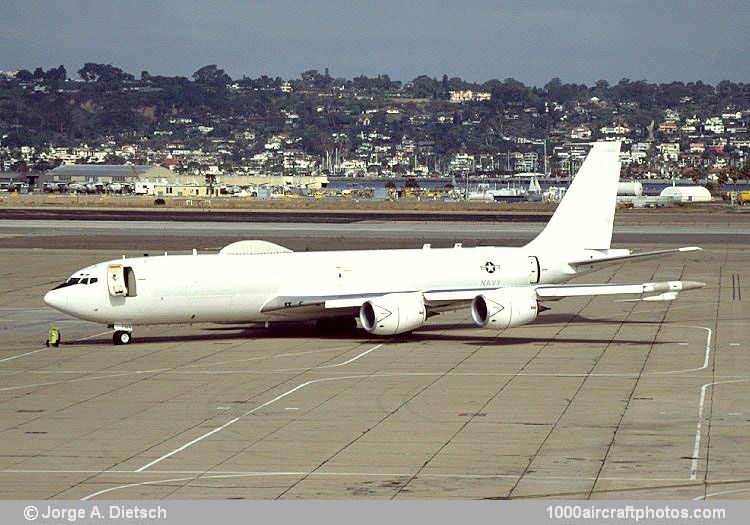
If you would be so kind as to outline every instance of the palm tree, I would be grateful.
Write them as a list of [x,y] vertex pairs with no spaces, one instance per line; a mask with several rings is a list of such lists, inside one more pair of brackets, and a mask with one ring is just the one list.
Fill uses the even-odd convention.
[[702,170],[698,168],[693,168],[691,171],[691,178],[692,180],[695,185],[699,185],[701,179],[703,175]]
[[213,190],[214,186],[216,183],[216,175],[212,173],[206,173],[205,176],[205,182],[208,187],[208,192],[209,196],[213,196]]

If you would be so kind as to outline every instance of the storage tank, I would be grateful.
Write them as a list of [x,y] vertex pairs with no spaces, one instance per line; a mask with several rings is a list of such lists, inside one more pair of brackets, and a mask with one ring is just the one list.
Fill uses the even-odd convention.
[[632,182],[619,182],[618,186],[617,195],[620,196],[641,196],[643,193],[643,187],[641,182],[634,181]]
[[697,202],[709,202],[712,200],[711,193],[705,187],[699,186],[674,186],[665,188],[660,194],[660,197],[670,197],[676,202],[680,203]]

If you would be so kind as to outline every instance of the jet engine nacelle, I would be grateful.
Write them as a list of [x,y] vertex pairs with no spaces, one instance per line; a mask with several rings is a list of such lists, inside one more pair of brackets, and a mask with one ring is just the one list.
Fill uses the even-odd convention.
[[502,288],[476,296],[473,300],[471,310],[473,319],[476,324],[483,327],[489,327],[501,329],[523,325],[534,321],[538,314],[538,305],[535,292],[532,288]]
[[422,326],[426,319],[426,310],[421,293],[398,293],[389,294],[369,300],[362,304],[359,316],[363,328],[370,333],[377,335],[393,335],[407,332]]

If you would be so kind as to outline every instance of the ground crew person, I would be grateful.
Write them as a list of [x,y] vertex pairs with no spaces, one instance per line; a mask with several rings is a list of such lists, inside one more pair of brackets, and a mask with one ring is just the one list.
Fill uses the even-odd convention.
[[60,334],[59,329],[55,327],[51,322],[49,328],[48,339],[46,342],[46,346],[58,347],[60,343]]

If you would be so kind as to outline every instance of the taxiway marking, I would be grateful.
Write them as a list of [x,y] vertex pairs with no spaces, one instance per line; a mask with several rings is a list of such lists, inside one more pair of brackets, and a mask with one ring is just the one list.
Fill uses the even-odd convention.
[[297,391],[310,385],[322,382],[369,377],[368,375],[356,375],[354,376],[349,376],[329,378],[325,378],[307,381],[252,409],[220,426],[161,456],[136,470],[138,474],[168,458],[211,436],[232,425],[241,419],[286,397]]
[[691,463],[690,480],[696,480],[697,476],[699,456],[700,446],[702,431],[702,424],[705,398],[707,389],[716,385],[735,383],[750,381],[746,379],[741,379],[737,380],[712,382],[704,384],[701,388],[699,402],[698,419],[696,429],[692,459]]

